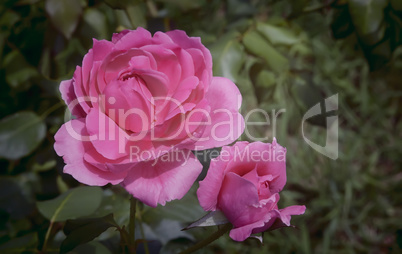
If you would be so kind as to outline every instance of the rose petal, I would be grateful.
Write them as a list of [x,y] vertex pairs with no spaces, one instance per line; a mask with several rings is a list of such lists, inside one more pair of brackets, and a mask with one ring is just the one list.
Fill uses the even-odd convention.
[[92,108],[86,118],[86,126],[88,133],[92,136],[91,141],[97,152],[106,158],[114,160],[127,156],[127,149],[126,145],[129,138],[129,135],[123,130],[112,120],[97,108]]
[[88,140],[89,133],[86,131],[84,119],[75,119],[63,124],[56,134],[54,148],[56,152],[59,156],[63,156],[64,161],[66,164],[64,168],[64,173],[70,174],[77,180],[82,183],[90,185],[102,186],[109,183],[114,184],[120,183],[126,175],[125,171],[120,173],[103,171],[84,161],[84,155],[87,150],[91,149],[92,144],[84,139]]
[[119,40],[127,34],[131,32],[131,30],[126,29],[118,33],[113,33],[112,39],[112,43],[116,44]]
[[195,144],[200,149],[209,149],[214,147],[218,147],[232,143],[244,132],[244,120],[242,116],[238,111],[241,105],[241,95],[237,87],[233,82],[226,78],[214,77],[210,87],[206,95],[206,97],[211,107],[210,115],[211,125],[206,126],[203,134]]
[[201,43],[201,39],[198,37],[193,37],[189,38],[187,34],[183,31],[179,30],[174,30],[172,31],[165,32],[176,44],[185,49],[195,48],[196,49],[200,49],[202,52],[204,56],[206,69],[211,70],[212,70],[212,57],[208,49]]
[[248,222],[252,221],[253,222],[257,220],[249,218],[255,215],[249,212],[249,207],[259,204],[258,193],[256,186],[252,183],[236,174],[231,172],[230,172],[225,175],[218,198],[218,207],[225,215],[228,219],[235,227],[242,226],[244,221]]
[[74,115],[79,118],[84,117],[86,114],[82,107],[79,103],[77,96],[74,90],[74,81],[72,80],[66,80],[61,82],[59,89],[61,93],[62,99],[64,100],[73,116]]
[[269,181],[269,186],[271,193],[276,193],[281,191],[285,185],[287,180],[286,173],[286,149],[276,143],[276,139],[272,144],[267,144],[260,142],[255,142],[250,145],[252,149],[263,152],[261,157],[262,162],[258,164],[258,168],[257,171],[260,176],[268,175],[272,175],[273,179],[272,181]]
[[141,132],[149,129],[151,125],[151,113],[150,104],[142,93],[139,82],[136,78],[134,78],[124,81],[119,81],[117,80],[110,83],[105,90],[105,112],[120,128],[134,132]]
[[167,77],[170,91],[169,95],[173,94],[179,84],[180,79],[181,75],[181,66],[178,61],[177,57],[172,50],[166,48],[162,45],[148,45],[141,47],[141,49],[152,54],[157,63],[157,67],[158,71],[164,73]]
[[151,44],[152,42],[152,36],[150,32],[145,29],[141,27],[139,27],[135,30],[133,30],[128,32],[124,32],[123,36],[119,35],[114,36],[116,39],[114,40],[115,44],[115,48],[118,50],[128,50],[134,48],[138,48],[142,46]]
[[133,196],[149,206],[156,207],[158,203],[164,206],[167,201],[175,199],[181,199],[188,191],[202,170],[202,166],[195,157],[189,150],[182,150],[168,153],[154,161],[140,162],[128,173],[122,184]]

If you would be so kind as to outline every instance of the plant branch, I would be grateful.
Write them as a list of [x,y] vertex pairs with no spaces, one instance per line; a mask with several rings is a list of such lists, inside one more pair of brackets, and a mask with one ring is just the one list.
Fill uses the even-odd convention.
[[215,232],[205,239],[199,242],[187,249],[182,252],[179,253],[182,254],[188,254],[200,249],[206,246],[216,240],[220,237],[226,233],[231,229],[232,229],[232,224],[230,223],[228,223],[219,228],[218,231]]

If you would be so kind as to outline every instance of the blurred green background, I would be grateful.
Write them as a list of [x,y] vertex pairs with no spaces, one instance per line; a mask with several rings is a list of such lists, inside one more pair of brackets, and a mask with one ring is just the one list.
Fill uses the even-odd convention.
[[[268,112],[272,124],[263,126],[247,126],[251,135],[271,142],[274,135],[287,150],[287,168],[288,182],[282,194],[279,207],[304,204],[307,208],[305,215],[293,217],[292,222],[297,229],[287,228],[265,233],[263,246],[253,238],[237,244],[226,235],[198,253],[402,253],[402,85],[402,0],[329,0],[319,1],[297,0],[282,1],[270,0],[132,0],[2,0],[0,8],[0,253],[39,253],[46,240],[48,254],[73,249],[72,253],[115,253],[119,251],[120,236],[115,229],[128,223],[129,197],[120,186],[107,186],[102,188],[78,187],[79,183],[67,175],[62,175],[63,161],[53,151],[54,135],[64,121],[65,106],[58,91],[59,81],[71,78],[76,65],[80,65],[84,55],[92,46],[92,38],[109,40],[114,32],[143,26],[152,32],[182,29],[192,36],[199,36],[212,53],[215,76],[226,76],[237,84],[243,95],[242,115],[258,108]],[[147,244],[152,253],[173,253],[203,238],[215,229],[179,230],[204,214],[195,196],[196,184],[184,199],[155,209],[139,206],[137,234],[150,240]],[[317,116],[302,125],[302,118],[309,108],[338,93],[339,157],[333,160],[315,151],[303,140],[302,127],[309,140],[324,147],[327,134],[325,116]],[[264,114],[253,113],[247,121],[264,121]],[[271,117],[282,109],[275,122]],[[42,202],[58,197],[55,201]],[[241,139],[250,139],[244,134]]]

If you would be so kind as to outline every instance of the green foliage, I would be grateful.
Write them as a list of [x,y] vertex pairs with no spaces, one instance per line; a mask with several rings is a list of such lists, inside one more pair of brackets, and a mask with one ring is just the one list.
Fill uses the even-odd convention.
[[46,134],[46,126],[41,118],[37,116],[34,112],[20,112],[5,118],[0,121],[0,157],[3,157],[12,160],[18,159],[30,153],[37,148],[44,138]]
[[113,218],[113,213],[106,216],[99,218],[94,218],[71,220],[67,220],[63,230],[67,237],[62,243],[60,247],[60,253],[66,253],[72,250],[77,246],[91,241],[102,233],[106,230],[111,227],[119,227],[116,223]]
[[96,211],[101,203],[102,197],[102,190],[98,187],[78,187],[70,190],[66,192],[54,199],[46,201],[37,202],[37,206],[40,213],[52,222],[56,222],[63,221],[76,218],[90,215]]
[[[266,1],[218,0],[198,1],[176,0],[119,1],[7,0],[0,4],[0,214],[0,253],[38,253],[47,240],[47,252],[94,253],[118,253],[123,251],[130,203],[127,193],[120,186],[90,187],[77,187],[78,183],[62,173],[63,161],[53,152],[54,134],[64,121],[64,113],[58,87],[61,80],[71,78],[76,65],[81,65],[83,57],[92,45],[92,39],[110,39],[113,33],[143,25],[152,32],[159,30],[183,29],[191,36],[200,36],[203,42],[212,52],[215,76],[223,76],[235,81],[243,96],[242,112],[248,122],[258,122],[264,124],[248,125],[246,131],[254,137],[269,141],[276,135],[279,143],[287,147],[287,170],[288,182],[281,194],[280,207],[297,204],[307,205],[306,214],[292,219],[298,230],[289,228],[265,233],[263,247],[255,238],[237,244],[224,236],[198,253],[401,253],[401,175],[402,91],[400,86],[402,69],[402,6],[399,0]],[[206,214],[199,205],[195,194],[196,186],[181,200],[170,202],[164,207],[152,208],[137,206],[136,237],[146,239],[152,253],[172,253],[195,243],[214,231],[214,227],[180,230]],[[339,97],[339,159],[332,160],[318,153],[306,144],[301,133],[302,117],[308,109],[337,92]],[[308,138],[321,146],[326,144],[326,115],[310,118],[303,126]],[[240,139],[251,140],[245,133]],[[137,241],[142,249],[146,243]],[[260,110],[249,115],[255,108]]]

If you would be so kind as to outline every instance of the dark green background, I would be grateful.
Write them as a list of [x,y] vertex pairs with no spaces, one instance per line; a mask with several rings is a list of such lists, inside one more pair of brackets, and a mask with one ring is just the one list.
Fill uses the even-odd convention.
[[[237,84],[243,95],[242,113],[245,117],[251,109],[260,108],[272,115],[272,110],[286,109],[279,116],[275,125],[263,126],[249,126],[248,131],[255,137],[268,137],[271,143],[274,133],[280,143],[287,148],[287,165],[288,183],[281,194],[280,207],[305,204],[307,208],[305,215],[293,217],[292,222],[297,229],[288,228],[265,233],[263,246],[254,238],[241,243],[234,242],[226,235],[199,253],[400,253],[402,249],[402,141],[402,32],[402,0],[283,1],[233,0],[145,0],[104,1],[64,0],[2,0],[0,7],[0,247],[0,253],[38,253],[48,237],[47,251],[58,253],[61,245],[64,252],[106,231],[93,241],[75,248],[73,253],[113,253],[119,251],[120,234],[114,229],[127,225],[129,205],[128,196],[120,186],[72,189],[80,184],[67,175],[62,175],[63,161],[53,151],[54,135],[63,122],[65,106],[58,91],[59,81],[71,78],[76,65],[80,65],[84,55],[92,46],[92,38],[109,40],[114,32],[143,26],[152,32],[182,29],[192,36],[199,36],[211,51],[214,61],[214,75],[228,77]],[[151,240],[148,244],[152,252],[172,253],[202,238],[214,229],[193,229],[181,232],[181,228],[204,214],[195,198],[195,186],[185,198],[154,209],[139,206],[137,234]],[[307,109],[334,93],[339,95],[339,159],[332,160],[318,153],[305,143],[301,133],[301,120]],[[318,116],[303,125],[308,138],[321,145],[325,145],[326,131],[325,116]],[[262,114],[253,114],[248,121],[262,121]],[[56,201],[40,203],[60,196]],[[66,219],[78,219],[66,224]],[[64,242],[66,233],[71,237]],[[65,201],[61,207],[57,200]],[[50,222],[52,226],[46,238]]]

